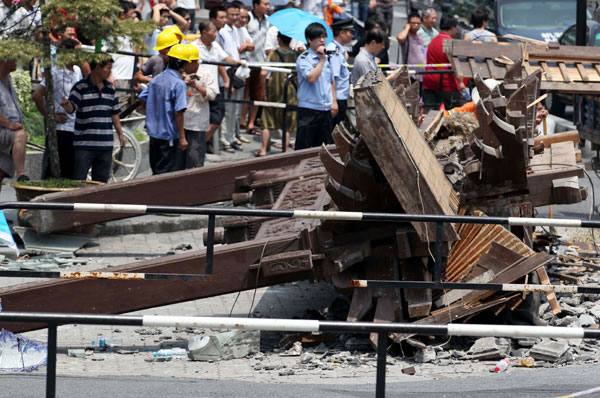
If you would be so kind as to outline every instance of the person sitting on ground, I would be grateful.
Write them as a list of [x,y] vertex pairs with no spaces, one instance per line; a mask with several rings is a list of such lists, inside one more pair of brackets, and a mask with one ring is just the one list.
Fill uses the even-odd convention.
[[[262,143],[259,152],[255,155],[258,157],[266,155],[270,144],[271,131],[275,129],[281,130],[283,135],[283,117],[284,113],[282,109],[271,107],[264,107],[263,112],[262,121],[264,126],[262,132]],[[270,62],[296,63],[298,55],[290,46],[291,38],[278,32],[278,39],[279,47],[271,52],[265,61]],[[284,84],[288,74],[280,72],[271,72],[266,85],[266,93],[267,101],[282,103],[284,102]],[[296,113],[289,110],[286,114],[286,141],[289,146],[290,140],[290,132],[296,130]],[[287,90],[287,103],[293,105],[297,104],[296,92],[297,82],[295,78],[289,84]],[[269,72],[265,71],[260,71],[266,79]],[[283,151],[287,151],[286,147]]]
[[473,25],[474,29],[469,32],[465,33],[464,40],[478,41],[487,42],[497,42],[496,34],[487,30],[489,16],[483,9],[479,8],[472,13],[471,18],[471,24]]
[[[52,69],[57,142],[60,168],[60,177],[69,179],[72,178],[74,161],[74,149],[73,145],[75,126],[75,114],[69,114],[60,104],[61,100],[68,97],[73,86],[83,78],[81,70],[77,65],[69,64],[61,68],[56,67]],[[48,114],[45,102],[46,90],[46,80],[44,79],[36,89],[32,95],[32,99],[45,119],[48,119]],[[42,180],[51,177],[48,140],[48,136],[46,136],[46,143],[42,163]],[[65,39],[60,42],[59,48],[74,50],[80,43],[73,39]]]
[[369,71],[373,71],[379,69],[376,60],[376,55],[379,54],[385,45],[386,36],[385,32],[380,29],[373,29],[368,31],[365,39],[366,43],[354,60],[351,78],[353,86],[355,86],[360,78]]
[[23,127],[23,118],[16,93],[11,79],[10,74],[16,70],[16,62],[13,60],[0,60],[0,188],[3,179],[7,177],[12,177],[16,170],[17,182],[30,180],[28,176],[24,174],[24,167],[26,152],[26,147],[27,135]]
[[185,169],[204,166],[206,151],[206,132],[209,127],[210,110],[208,101],[214,100],[219,91],[218,82],[214,75],[207,69],[199,68],[199,62],[200,57],[198,49],[194,44],[188,44],[189,54],[189,62],[186,67],[184,80],[188,87],[187,98],[187,108],[184,115],[184,124],[185,134],[188,146],[185,152]]
[[189,50],[185,44],[178,44],[170,48],[168,55],[168,66],[166,70],[151,81],[148,86],[139,96],[146,108],[146,129],[150,138],[149,159],[151,168],[154,175],[180,170],[184,167],[181,162],[182,157],[177,153],[178,150],[184,153],[188,145],[185,135],[184,124],[184,114],[187,107],[187,88],[183,77],[189,56]]
[[[91,167],[92,180],[106,183],[110,177],[114,137],[113,128],[117,131],[121,149],[126,145],[119,117],[120,109],[114,86],[106,80],[111,75],[113,60],[109,58],[100,62],[90,61],[91,74],[74,85],[68,99],[64,97],[60,104],[69,114],[75,112],[74,151],[73,180],[86,180]],[[90,123],[91,119],[95,123]]]

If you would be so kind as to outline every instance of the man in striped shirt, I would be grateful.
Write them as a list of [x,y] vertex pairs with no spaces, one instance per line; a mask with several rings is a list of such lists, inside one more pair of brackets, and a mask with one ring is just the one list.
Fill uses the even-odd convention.
[[91,74],[74,85],[68,99],[64,97],[60,104],[69,113],[76,111],[74,139],[74,161],[73,180],[85,180],[91,166],[92,172],[92,181],[108,182],[112,163],[113,139],[113,125],[118,134],[121,148],[125,147],[125,142],[119,117],[120,109],[113,85],[107,81],[112,69],[113,60],[109,59],[99,63],[90,61]]

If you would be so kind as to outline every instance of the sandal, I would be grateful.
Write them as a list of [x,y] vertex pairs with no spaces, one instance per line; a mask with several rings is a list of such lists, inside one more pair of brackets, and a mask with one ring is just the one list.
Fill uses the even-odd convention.
[[243,143],[251,143],[249,142],[251,141],[246,138],[242,136],[238,137],[238,140],[242,142]]
[[262,133],[262,129],[258,127],[254,127],[248,131],[247,134],[250,135],[261,135]]
[[267,155],[265,152],[265,154],[261,154],[259,150],[258,152],[255,153],[255,157],[263,157]]
[[230,145],[226,145],[222,147],[222,151],[229,153],[235,153],[235,149]]

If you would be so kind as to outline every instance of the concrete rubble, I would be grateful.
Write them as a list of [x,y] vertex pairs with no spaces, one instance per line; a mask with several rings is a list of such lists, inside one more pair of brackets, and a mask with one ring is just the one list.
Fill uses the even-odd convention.
[[193,337],[188,343],[188,355],[190,359],[197,361],[204,361],[225,360],[237,358],[241,358],[260,352],[260,332],[251,330],[233,330],[233,331],[221,333],[213,336],[201,336]]

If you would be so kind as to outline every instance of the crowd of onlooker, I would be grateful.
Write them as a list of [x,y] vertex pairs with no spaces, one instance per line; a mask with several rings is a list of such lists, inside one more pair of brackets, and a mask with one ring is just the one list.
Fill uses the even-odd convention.
[[[119,117],[119,98],[136,89],[146,114],[146,130],[150,138],[150,164],[154,175],[203,165],[206,153],[215,152],[212,143],[218,143],[220,151],[231,153],[242,150],[250,135],[262,135],[262,146],[255,156],[265,156],[270,150],[272,132],[276,131],[291,148],[302,149],[332,142],[331,134],[335,125],[345,120],[351,88],[366,73],[388,63],[394,0],[355,0],[349,13],[331,0],[302,0],[298,4],[272,0],[231,1],[212,5],[205,21],[196,16],[202,5],[200,0],[119,1],[121,11],[118,18],[125,20],[153,20],[157,27],[145,37],[146,49],[135,48],[127,37],[117,38],[122,52],[149,54],[137,62],[135,57],[118,53],[103,61],[53,68],[54,103],[61,175],[66,178],[85,179],[90,169],[94,180],[107,181],[110,174],[113,145],[113,128],[117,133],[122,147],[125,143]],[[438,32],[436,11],[430,9],[421,14],[410,14],[406,26],[397,36],[404,62],[411,64],[439,64],[449,62],[442,51],[442,41],[456,35],[456,19],[443,17]],[[24,143],[26,137],[9,74],[15,67],[14,61],[4,60],[0,62],[0,135],[0,177],[12,176],[14,167],[18,179],[28,179],[23,173]],[[327,33],[324,22],[307,25],[303,41],[284,35],[266,17],[273,12],[292,7],[300,8],[328,22],[333,32],[333,41],[326,45]],[[463,81],[451,75],[413,75],[423,83],[423,99],[426,104],[446,103],[447,108],[462,104]],[[73,49],[83,45],[96,45],[94,38],[84,37],[74,22],[51,34],[53,52],[58,48]],[[11,0],[0,0],[0,19],[26,13],[33,21],[40,16],[35,0],[22,0],[11,14]],[[486,29],[487,15],[477,12],[473,16],[475,29],[468,33],[472,40],[496,40]],[[287,73],[251,67],[265,63],[295,64],[296,76],[286,85]],[[47,118],[45,78],[31,95],[40,112]],[[286,112],[267,103],[284,103],[297,107]],[[50,163],[46,158],[43,177],[50,176]],[[353,68],[349,68],[348,59],[353,59]],[[211,64],[206,61],[228,64],[224,65]]]

